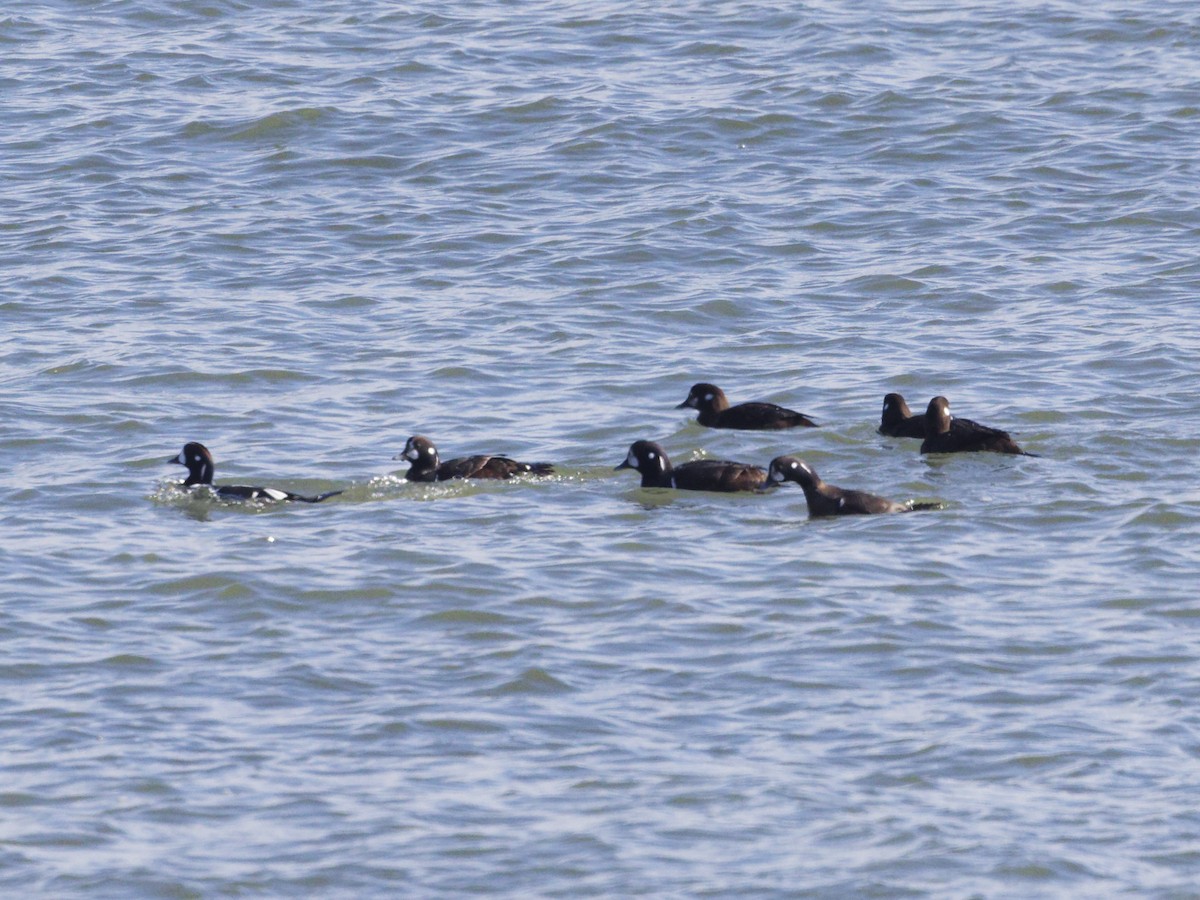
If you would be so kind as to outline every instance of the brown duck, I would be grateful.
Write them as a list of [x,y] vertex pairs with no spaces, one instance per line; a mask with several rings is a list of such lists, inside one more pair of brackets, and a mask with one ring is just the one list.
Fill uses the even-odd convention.
[[724,392],[718,387],[709,383],[698,383],[693,385],[686,399],[675,408],[693,408],[699,411],[697,422],[702,426],[714,428],[750,430],[778,430],[796,427],[816,427],[816,423],[806,415],[769,402],[753,401],[731,406]]

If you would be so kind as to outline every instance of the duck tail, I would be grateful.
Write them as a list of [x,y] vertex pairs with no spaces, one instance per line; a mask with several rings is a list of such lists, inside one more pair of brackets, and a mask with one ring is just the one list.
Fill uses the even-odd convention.
[[294,495],[292,499],[302,502],[309,503],[318,503],[335,496],[343,494],[344,490],[337,490],[319,494],[314,496]]

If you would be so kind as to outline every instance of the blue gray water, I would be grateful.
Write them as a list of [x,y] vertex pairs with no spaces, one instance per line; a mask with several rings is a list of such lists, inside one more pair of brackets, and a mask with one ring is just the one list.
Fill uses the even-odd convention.
[[[434,4],[50,0],[0,17],[0,565],[0,893],[60,897],[381,896],[1200,897],[1200,491],[1197,487],[1200,261],[1200,9],[1193,2],[910,4]],[[677,462],[705,455],[758,462],[795,452],[835,484],[946,503],[937,513],[811,522],[795,485],[761,497],[646,492],[615,466],[637,438],[658,439]],[[940,392],[959,414],[1005,428],[1039,457],[920,457],[916,442],[875,434],[883,394],[891,390],[920,406]],[[430,434],[447,456],[496,451],[559,465],[556,478],[526,483],[407,485],[393,457],[412,433]],[[190,439],[213,449],[219,479],[346,493],[321,505],[245,510],[187,497],[167,461]],[[780,434],[706,431],[676,406],[699,379],[813,414],[822,428]]]

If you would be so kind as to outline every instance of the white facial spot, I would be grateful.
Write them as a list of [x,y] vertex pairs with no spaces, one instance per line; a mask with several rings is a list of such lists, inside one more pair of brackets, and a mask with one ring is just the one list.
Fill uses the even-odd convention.
[[201,463],[203,458],[200,454],[194,454],[191,460],[195,463]]
[[798,462],[793,460],[790,464],[790,468],[794,470],[800,467]]
[[776,468],[772,468],[769,474],[769,479],[774,482],[782,482],[784,479],[784,474]]
[[410,447],[403,452],[403,456],[412,461],[417,461],[419,454],[415,447]]
[[633,451],[631,449],[628,454],[626,459],[625,464],[630,467],[637,468],[638,464],[638,461]]
[[648,459],[652,460],[656,459],[656,455],[657,454],[652,451],[647,454]]
[[885,400],[883,406],[883,410],[886,411],[890,409],[892,405],[890,400]]
[[703,396],[705,401],[710,402],[715,399],[715,395],[711,393],[707,393]]
[[840,508],[844,507],[845,503],[845,498],[843,497],[839,497],[837,505],[839,509]]

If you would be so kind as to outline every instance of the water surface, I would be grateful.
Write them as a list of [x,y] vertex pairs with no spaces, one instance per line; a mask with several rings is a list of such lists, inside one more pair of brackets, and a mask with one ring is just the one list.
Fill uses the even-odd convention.
[[[1198,684],[1197,266],[1200,14],[1189,4],[828,5],[692,4],[653,9],[621,6],[166,3],[132,0],[97,5],[50,2],[0,18],[2,521],[0,887],[37,896],[954,896],[1192,896],[1197,882]],[[645,491],[613,468],[637,438],[660,440],[674,460],[802,455],[831,483],[947,504],[934,514],[809,522],[799,489],[742,497]],[[901,391],[916,408],[944,393],[957,413],[1007,429],[1039,457],[920,457],[916,443],[874,432],[885,392]],[[446,456],[492,451],[558,464],[556,478],[505,484],[406,484],[395,456],[411,433],[430,434]],[[168,460],[189,439],[213,449],[219,478],[346,494],[320,505],[249,511],[186,497]],[[806,411],[823,424],[799,433],[711,432],[674,407],[699,380]]]

